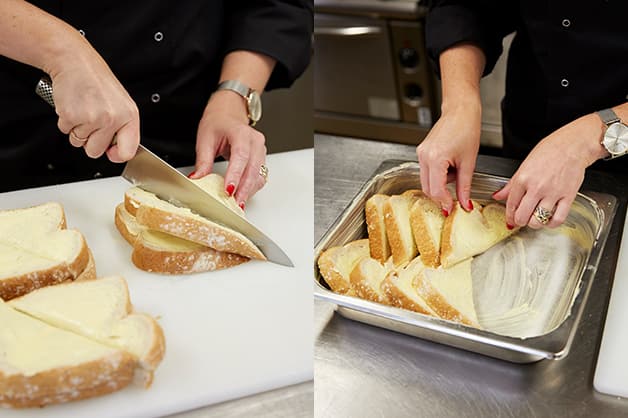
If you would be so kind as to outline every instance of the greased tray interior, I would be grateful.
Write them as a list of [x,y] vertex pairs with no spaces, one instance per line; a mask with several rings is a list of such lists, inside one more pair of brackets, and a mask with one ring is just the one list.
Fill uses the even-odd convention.
[[[338,304],[338,313],[352,319],[415,336],[515,362],[531,362],[546,358],[560,358],[567,354],[584,306],[614,214],[616,199],[610,195],[589,192],[577,196],[566,222],[560,228],[535,230],[526,228],[473,260],[472,267],[474,302],[482,330],[469,327],[401,309],[330,292],[315,266],[316,297]],[[376,171],[316,246],[316,260],[324,249],[367,236],[364,215],[364,203],[374,193],[397,194],[409,189],[420,188],[418,163],[387,161]],[[491,200],[491,194],[503,186],[508,179],[487,174],[475,173],[472,186],[472,198],[481,201]]]

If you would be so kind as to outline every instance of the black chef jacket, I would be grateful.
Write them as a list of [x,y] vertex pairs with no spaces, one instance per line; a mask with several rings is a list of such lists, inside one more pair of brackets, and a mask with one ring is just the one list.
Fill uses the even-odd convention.
[[[505,155],[516,158],[524,158],[538,141],[560,127],[588,113],[622,104],[628,100],[628,2],[624,0],[573,1],[569,0],[432,0],[426,23],[426,39],[429,56],[437,67],[440,52],[460,42],[471,42],[481,48],[486,56],[485,75],[491,72],[502,51],[503,36],[516,31],[509,53],[506,81],[506,93],[502,103],[502,115]],[[609,162],[596,162],[596,168],[624,170],[628,168],[628,156]]]
[[[218,81],[223,57],[233,50],[248,50],[262,53],[278,60],[266,89],[288,87],[304,70],[309,62],[313,21],[313,0],[167,0],[157,1],[141,0],[61,1],[32,0],[33,4],[69,23],[84,35],[105,60],[135,101],[140,111],[142,143],[176,165],[193,165],[196,132],[203,110]],[[42,72],[37,69],[0,56],[0,191],[52,183],[74,181],[101,175],[118,175],[124,165],[110,163],[105,156],[97,160],[87,158],[82,149],[73,148],[63,134],[58,131],[56,113],[33,92]]]

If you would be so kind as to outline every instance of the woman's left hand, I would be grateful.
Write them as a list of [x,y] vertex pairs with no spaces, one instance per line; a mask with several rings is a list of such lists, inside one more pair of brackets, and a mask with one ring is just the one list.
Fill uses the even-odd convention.
[[[582,117],[562,127],[545,138],[535,146],[505,187],[493,194],[495,200],[506,200],[506,218],[508,228],[527,226],[537,229],[543,226],[556,227],[564,222],[577,193],[583,181],[586,168],[598,159],[604,157],[606,153],[601,143],[604,126],[597,115],[591,114]],[[537,207],[544,209],[549,212],[551,217],[546,224],[541,223],[534,214]]]
[[266,153],[265,138],[263,134],[250,126],[245,103],[242,97],[236,93],[228,90],[223,90],[214,93],[206,107],[198,128],[197,134],[195,171],[190,174],[190,178],[200,178],[212,172],[215,156],[222,156],[229,161],[225,177],[225,191],[230,195],[234,195],[237,203],[243,210],[247,200],[265,185],[266,179],[261,172],[266,160]]

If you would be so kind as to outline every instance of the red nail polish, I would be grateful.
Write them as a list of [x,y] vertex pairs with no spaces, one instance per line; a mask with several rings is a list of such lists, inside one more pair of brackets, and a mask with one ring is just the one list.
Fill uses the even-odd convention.
[[446,209],[442,208],[442,213],[444,217],[448,217],[449,215],[449,213]]
[[192,171],[192,172],[188,174],[188,178],[192,178],[196,173],[196,170]]
[[471,211],[475,208],[474,207],[473,204],[471,200],[468,200],[467,205],[467,206],[470,212]]
[[514,229],[514,226],[508,223],[506,225],[508,230],[510,230]]
[[230,196],[232,196],[235,189],[235,185],[232,183],[231,183],[227,185],[226,190],[227,194]]
[[240,202],[239,205],[239,206],[243,211],[245,208],[245,204],[244,202]]

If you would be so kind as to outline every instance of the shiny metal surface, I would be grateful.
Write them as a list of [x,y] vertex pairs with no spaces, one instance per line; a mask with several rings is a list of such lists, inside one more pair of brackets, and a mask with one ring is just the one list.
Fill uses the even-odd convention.
[[135,157],[128,161],[122,174],[124,178],[133,184],[156,195],[161,198],[177,206],[190,208],[194,212],[243,234],[257,245],[269,261],[292,267],[292,262],[282,249],[250,222],[237,214],[192,182],[184,175],[144,147],[140,146]]
[[[592,417],[613,417],[628,416],[628,401],[596,393],[591,386],[602,328],[626,210],[628,176],[587,175],[583,190],[594,190],[619,196],[618,208],[580,323],[577,328],[570,354],[560,361],[543,361],[526,365],[510,363],[349,320],[334,314],[337,305],[320,301],[315,301],[315,330],[317,338],[315,349],[315,417]],[[404,145],[317,135],[315,139],[315,240],[319,240],[381,162],[386,159],[415,159],[415,147]],[[517,166],[516,161],[499,158],[479,156],[476,170],[507,177],[513,174]]]

